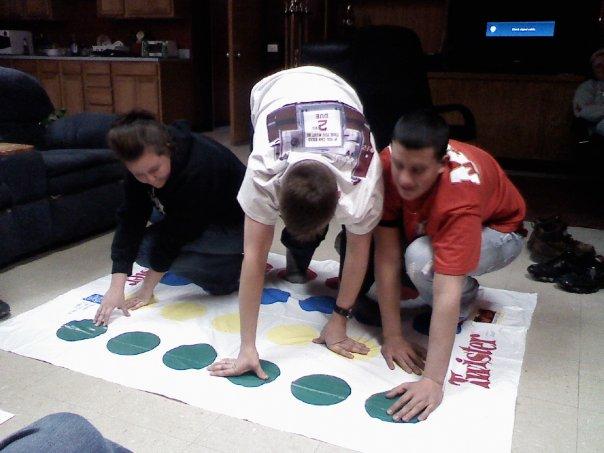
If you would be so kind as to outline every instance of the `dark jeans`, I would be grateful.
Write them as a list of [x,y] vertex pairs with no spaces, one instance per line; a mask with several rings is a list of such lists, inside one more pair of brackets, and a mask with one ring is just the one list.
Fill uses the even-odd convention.
[[[243,256],[243,225],[232,227],[209,226],[199,238],[183,246],[178,256],[170,268],[169,272],[188,279],[209,293],[215,295],[230,294],[238,289],[240,275]],[[140,247],[137,262],[140,266],[149,267],[149,261],[150,253],[158,237],[160,221],[148,227]]]
[[16,432],[0,442],[0,448],[3,452],[18,453],[42,452],[49,453],[77,453],[84,452],[107,453],[116,453],[129,452],[131,451],[104,438],[100,432],[89,422],[84,418],[78,415],[70,413],[58,413],[47,416]]

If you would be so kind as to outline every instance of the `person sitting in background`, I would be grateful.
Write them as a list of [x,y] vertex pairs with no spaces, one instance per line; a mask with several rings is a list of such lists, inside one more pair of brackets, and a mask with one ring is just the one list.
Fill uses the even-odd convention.
[[592,78],[580,84],[575,93],[573,104],[573,108],[575,117],[587,121],[591,134],[595,133],[604,138],[604,47],[591,55]]

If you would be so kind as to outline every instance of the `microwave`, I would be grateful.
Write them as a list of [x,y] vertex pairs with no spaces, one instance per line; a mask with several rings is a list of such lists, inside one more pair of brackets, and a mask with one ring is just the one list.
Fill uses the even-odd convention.
[[0,54],[9,55],[33,54],[33,48],[32,33],[28,31],[10,30],[0,30]]
[[178,49],[176,43],[173,41],[168,41],[164,40],[162,41],[143,41],[142,43],[141,56],[146,57],[161,57],[159,58],[178,57]]

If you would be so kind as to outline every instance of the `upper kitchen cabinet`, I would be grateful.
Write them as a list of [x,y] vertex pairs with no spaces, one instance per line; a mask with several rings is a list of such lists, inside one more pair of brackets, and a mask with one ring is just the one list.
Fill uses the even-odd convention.
[[36,20],[51,20],[60,18],[62,9],[62,4],[54,0],[2,0],[0,3],[0,19]]
[[97,12],[99,16],[116,17],[123,17],[125,12],[125,7],[124,0],[97,0]]
[[169,18],[176,17],[178,11],[185,0],[97,0],[97,7],[98,15],[102,16],[120,18]]

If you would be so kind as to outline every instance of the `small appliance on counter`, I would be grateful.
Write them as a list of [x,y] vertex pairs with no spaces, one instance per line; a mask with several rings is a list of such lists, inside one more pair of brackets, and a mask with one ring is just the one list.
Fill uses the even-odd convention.
[[28,31],[14,30],[0,30],[0,54],[9,55],[14,55],[33,54],[33,50],[32,33]]
[[178,57],[178,48],[175,41],[165,40],[150,40],[142,42],[142,46],[141,57],[150,57],[169,58]]

